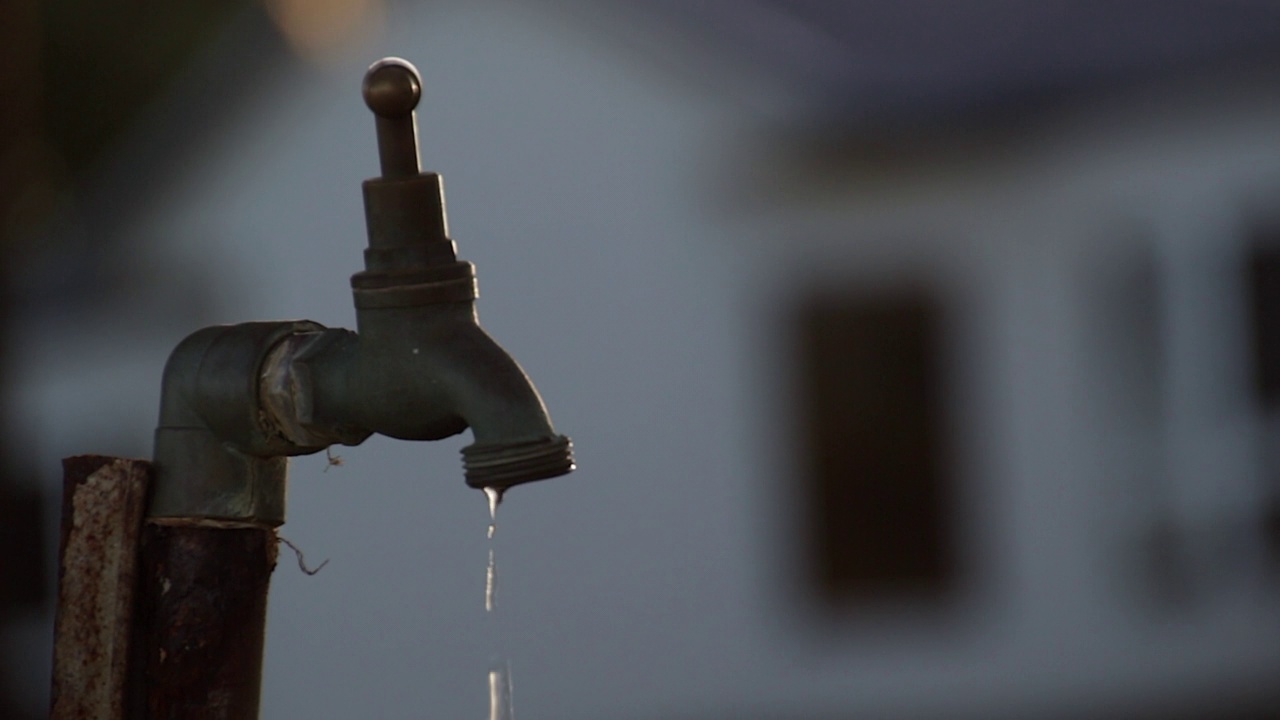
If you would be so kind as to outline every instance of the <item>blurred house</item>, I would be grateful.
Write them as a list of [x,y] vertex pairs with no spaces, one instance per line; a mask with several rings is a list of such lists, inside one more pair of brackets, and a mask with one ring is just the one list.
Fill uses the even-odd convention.
[[[271,599],[263,716],[475,716],[484,710],[487,655],[510,656],[521,717],[1135,717],[1261,717],[1280,712],[1280,414],[1280,145],[1280,10],[1267,3],[836,3],[753,2],[657,3],[605,11],[585,3],[389,5],[384,33],[309,64],[268,52],[198,135],[184,140],[182,162],[130,163],[156,140],[141,132],[99,184],[97,198],[123,197],[146,175],[147,198],[83,204],[79,222],[57,231],[85,237],[109,215],[114,253],[94,266],[124,270],[114,291],[90,308],[15,314],[10,424],[57,494],[56,458],[73,453],[147,454],[163,358],[184,333],[208,323],[294,317],[350,326],[346,281],[364,244],[358,181],[376,172],[371,121],[357,91],[364,64],[387,53],[406,56],[424,72],[419,114],[425,166],[444,174],[459,253],[478,265],[483,323],[521,360],[580,453],[578,474],[514,493],[499,515],[501,627],[481,611],[487,511],[462,485],[454,440],[425,446],[373,438],[331,469],[321,456],[294,461],[287,536],[332,563],[316,578],[279,567]],[[36,709],[47,668],[47,616],[32,620],[9,664]],[[195,70],[207,78],[246,50],[233,35]],[[199,92],[188,85],[156,112],[172,129]]]

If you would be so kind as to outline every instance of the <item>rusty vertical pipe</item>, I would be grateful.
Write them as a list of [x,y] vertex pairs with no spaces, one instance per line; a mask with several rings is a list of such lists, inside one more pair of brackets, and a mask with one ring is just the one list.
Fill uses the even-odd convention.
[[134,647],[128,705],[129,717],[150,720],[251,720],[258,717],[268,586],[277,555],[277,537],[273,528],[190,519],[147,520],[142,534],[138,594],[132,638]]
[[99,456],[78,456],[64,459],[64,491],[62,511],[58,600],[56,609],[50,720],[122,720],[136,716],[125,713],[124,702],[131,640],[130,629],[135,597],[138,541],[151,474],[151,465],[145,461]]
[[272,527],[196,519],[143,519],[153,467],[145,461],[97,456],[79,456],[64,460],[64,491],[58,603],[56,615],[51,720],[251,720],[258,717],[268,584],[277,556],[277,537]]

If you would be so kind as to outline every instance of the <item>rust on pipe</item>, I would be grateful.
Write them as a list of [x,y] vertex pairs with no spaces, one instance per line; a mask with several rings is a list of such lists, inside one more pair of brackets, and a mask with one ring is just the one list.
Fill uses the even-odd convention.
[[277,537],[273,528],[194,519],[151,519],[145,523],[141,546],[140,580],[133,635],[134,650],[129,691],[129,717],[151,720],[251,720],[258,717],[268,586],[277,555]]
[[134,605],[138,541],[152,468],[146,461],[90,455],[65,458],[60,551],[58,600],[56,609],[50,720],[123,720],[130,637],[129,630]]

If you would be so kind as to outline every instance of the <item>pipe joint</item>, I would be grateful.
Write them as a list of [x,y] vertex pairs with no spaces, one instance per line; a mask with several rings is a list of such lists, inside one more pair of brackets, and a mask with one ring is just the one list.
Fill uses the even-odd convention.
[[323,449],[295,443],[272,422],[259,397],[260,374],[267,358],[278,343],[295,335],[323,330],[323,326],[307,321],[281,321],[209,327],[191,334],[177,346],[167,361],[162,384],[160,418],[155,436],[154,458],[157,478],[148,513],[151,518],[178,517],[201,518],[275,526],[284,523],[286,457]]

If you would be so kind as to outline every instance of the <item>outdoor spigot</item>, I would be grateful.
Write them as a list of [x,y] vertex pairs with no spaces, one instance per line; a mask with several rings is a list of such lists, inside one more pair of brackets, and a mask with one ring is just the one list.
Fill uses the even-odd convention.
[[409,440],[437,440],[471,428],[475,442],[462,450],[466,484],[501,492],[514,485],[565,474],[575,469],[571,441],[555,431],[539,394],[515,360],[480,327],[474,306],[477,293],[474,265],[458,259],[455,244],[449,236],[442,180],[438,174],[420,171],[415,109],[422,95],[421,77],[411,63],[392,57],[373,64],[365,75],[362,96],[375,117],[381,176],[363,182],[368,245],[364,252],[364,269],[351,276],[357,331],[324,327],[309,321],[255,323],[207,328],[192,335],[175,349],[166,368],[155,454],[157,477],[150,513],[152,518],[193,517],[276,526],[284,521],[285,456],[319,452],[334,444],[357,445],[373,433]]

